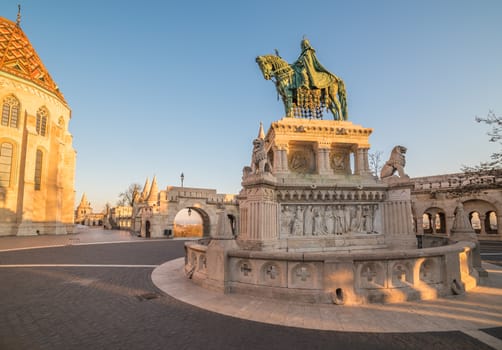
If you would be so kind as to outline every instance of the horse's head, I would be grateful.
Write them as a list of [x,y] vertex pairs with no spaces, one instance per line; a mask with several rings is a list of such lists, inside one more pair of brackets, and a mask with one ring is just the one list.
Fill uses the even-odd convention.
[[257,64],[258,64],[263,75],[266,80],[270,80],[273,70],[273,66],[267,56],[258,56],[256,59]]

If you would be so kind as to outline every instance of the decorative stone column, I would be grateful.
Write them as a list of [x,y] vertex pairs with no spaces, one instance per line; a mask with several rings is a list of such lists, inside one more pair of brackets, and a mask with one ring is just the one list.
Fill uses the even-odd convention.
[[326,175],[332,173],[329,162],[329,154],[331,147],[331,143],[329,142],[319,142],[317,146],[317,157],[318,171],[319,175]]
[[423,216],[419,215],[417,215],[416,218],[416,226],[417,224],[416,230],[416,234],[418,235],[422,235],[424,234],[423,225]]
[[486,215],[482,215],[480,214],[479,216],[481,228],[480,231],[480,235],[482,235],[486,236],[488,233],[486,229],[486,223],[485,225]]
[[354,170],[354,174],[357,175],[367,175],[371,174],[369,167],[368,152],[368,148],[357,148],[354,152],[355,157],[354,162],[355,169]]
[[496,216],[497,218],[497,234],[502,236],[502,213],[497,212],[498,215]]
[[416,248],[417,243],[411,220],[412,215],[411,206],[411,189],[407,187],[396,186],[388,191],[389,198],[382,205],[383,232],[386,234],[386,243],[395,249],[411,249]]
[[287,151],[288,153],[288,146],[285,142],[285,144],[277,144],[273,147],[274,159],[273,170],[275,175],[276,174],[286,173],[289,171],[288,166]]
[[271,248],[275,248],[279,238],[279,205],[275,200],[275,191],[264,187],[256,187],[243,190],[245,191],[240,193],[242,197],[247,197],[241,199],[239,208],[240,212],[240,233],[238,237],[239,245],[250,249],[261,250]]

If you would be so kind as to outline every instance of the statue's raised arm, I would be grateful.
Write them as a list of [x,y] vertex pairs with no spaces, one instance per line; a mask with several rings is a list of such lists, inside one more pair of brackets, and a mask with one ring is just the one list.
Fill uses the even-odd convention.
[[314,50],[307,39],[303,39],[301,43],[302,52],[296,62],[290,65],[277,55],[258,56],[256,60],[266,80],[274,79],[277,90],[283,101],[287,117],[310,118],[322,119],[324,110],[329,110],[333,115],[335,120],[348,120],[348,115],[345,86],[342,80],[322,66],[318,59]]

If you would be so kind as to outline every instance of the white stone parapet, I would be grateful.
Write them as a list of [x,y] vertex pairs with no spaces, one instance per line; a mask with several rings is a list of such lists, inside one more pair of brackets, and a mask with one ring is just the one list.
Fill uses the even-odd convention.
[[434,176],[413,178],[409,180],[414,184],[414,191],[418,191],[442,190],[454,189],[461,188],[467,185],[489,186],[496,185],[502,186],[502,174],[498,176],[496,175],[472,175],[464,173],[457,173],[453,174],[450,174]]

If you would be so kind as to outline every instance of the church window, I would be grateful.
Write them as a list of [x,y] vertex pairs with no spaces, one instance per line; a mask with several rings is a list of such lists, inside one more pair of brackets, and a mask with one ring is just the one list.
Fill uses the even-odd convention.
[[37,111],[36,124],[36,130],[39,135],[44,136],[46,135],[47,130],[47,126],[48,112],[46,108],[42,107]]
[[35,169],[35,176],[34,180],[35,188],[37,191],[41,189],[42,167],[43,161],[43,153],[41,150],[37,150],[36,154]]
[[5,142],[0,145],[0,187],[4,188],[10,186],[13,155],[13,144]]
[[13,96],[7,96],[3,101],[2,110],[1,125],[14,128],[18,127],[20,104],[18,100]]

